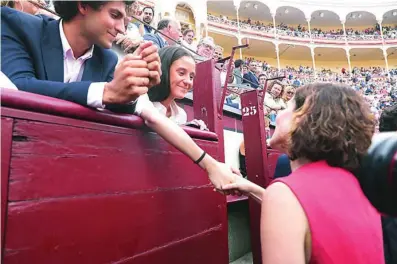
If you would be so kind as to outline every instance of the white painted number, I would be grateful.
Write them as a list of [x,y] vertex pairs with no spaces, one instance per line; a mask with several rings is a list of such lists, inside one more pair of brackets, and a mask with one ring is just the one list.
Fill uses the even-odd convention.
[[250,107],[245,107],[241,110],[243,110],[242,113],[243,111],[243,116],[252,116],[257,114],[257,110],[256,106],[248,106]]

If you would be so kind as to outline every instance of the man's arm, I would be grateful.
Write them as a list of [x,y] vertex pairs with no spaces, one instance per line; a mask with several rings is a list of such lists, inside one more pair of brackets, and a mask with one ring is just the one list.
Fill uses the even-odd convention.
[[44,95],[70,101],[83,105],[87,105],[87,99],[88,89],[92,82],[83,82],[67,83],[43,80],[38,80],[36,77],[36,73],[34,68],[33,59],[25,44],[14,32],[5,21],[2,25],[1,53],[2,65],[2,70],[17,87],[19,89],[25,91]]

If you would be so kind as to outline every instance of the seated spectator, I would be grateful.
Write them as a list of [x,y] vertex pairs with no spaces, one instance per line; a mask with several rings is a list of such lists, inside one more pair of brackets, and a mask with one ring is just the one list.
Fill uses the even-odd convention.
[[183,38],[182,43],[186,46],[194,51],[198,48],[194,46],[193,42],[195,35],[194,30],[190,29],[186,29],[183,33]]
[[275,122],[275,119],[278,112],[286,108],[286,106],[282,98],[283,93],[284,89],[284,85],[281,82],[277,81],[273,81],[269,86],[267,90],[270,92],[266,92],[264,100],[264,104],[266,109],[269,114],[270,122],[271,124]]
[[158,22],[157,29],[159,31],[165,35],[169,37],[169,38],[165,37],[162,35],[158,33],[152,33],[146,34],[143,36],[144,40],[153,42],[156,46],[160,49],[167,46],[176,44],[177,43],[172,40],[179,41],[181,37],[182,38],[180,22],[174,19],[170,18],[164,18]]
[[[16,9],[16,10],[27,13],[33,15],[34,15],[38,14],[40,10],[37,6],[30,2],[25,0],[14,0],[4,1],[2,0],[1,2],[1,6],[5,6]],[[42,0],[36,0],[36,2],[44,6],[46,3]]]
[[214,51],[213,59],[216,61],[217,61],[223,58],[223,51],[224,51],[223,47],[222,47],[218,45],[216,45]]
[[261,90],[262,89],[264,89],[266,82],[267,78],[266,74],[262,73],[260,73],[258,77],[259,82]]
[[215,49],[215,45],[214,41],[212,37],[205,37],[201,39],[197,47],[197,52],[200,57],[195,59],[204,60],[213,58]]
[[[148,91],[148,95],[151,102],[153,102],[154,107],[158,109],[160,113],[167,117],[179,125],[183,125],[187,123],[187,113],[176,104],[175,99],[183,99],[187,93],[192,89],[193,81],[195,74],[195,62],[193,56],[188,51],[181,47],[174,46],[172,47],[166,47],[160,50],[159,55],[160,54],[162,74],[160,84],[153,87]],[[189,122],[205,130],[206,126],[202,120],[194,120]]]
[[128,21],[126,24],[126,29],[124,34],[118,33],[115,40],[118,47],[115,48],[115,50],[118,55],[120,61],[124,57],[126,53],[133,53],[139,44],[143,42],[143,37],[141,36],[140,29],[135,24],[131,23],[132,17],[136,15],[138,6],[135,1],[131,1],[131,5],[126,8],[126,10]]
[[222,187],[226,190],[238,190],[254,198],[261,203],[261,231],[262,263],[384,263],[382,233],[380,215],[364,195],[357,178],[361,160],[371,144],[374,128],[374,121],[362,97],[349,87],[318,83],[298,88],[294,99],[288,104],[288,108],[278,116],[276,129],[270,142],[271,147],[287,153],[291,160],[292,173],[287,177],[279,178],[271,183],[265,190],[243,178],[237,178],[237,183]]
[[244,78],[242,83],[248,83],[251,87],[256,89],[257,88],[259,87],[259,81],[256,75],[256,72],[258,64],[257,65],[256,61],[251,61],[248,63],[248,67],[249,71],[248,72],[244,74],[243,78]]
[[291,168],[290,161],[288,155],[284,154],[281,154],[278,158],[273,178],[276,179],[276,178],[285,177],[291,174]]
[[240,84],[242,84],[242,81],[243,73],[242,73],[244,65],[244,61],[240,59],[239,59],[234,62],[235,66],[235,68],[233,72],[235,77],[235,83],[239,85]]
[[287,86],[287,88],[286,86],[282,95],[282,98],[285,104],[287,104],[288,101],[292,99],[291,98],[295,95],[295,88],[292,86]]
[[[91,1],[54,1],[54,7],[62,20],[56,20],[44,16],[40,17],[28,15],[6,7],[1,7],[2,29],[1,34],[2,38],[1,47],[2,71],[20,90],[44,95],[74,102],[86,106],[97,108],[103,108],[113,104],[122,104],[129,103],[147,91],[147,87],[160,81],[158,56],[149,56],[156,52],[156,48],[145,44],[143,58],[128,57],[125,62],[130,68],[122,67],[115,71],[117,57],[110,49],[117,33],[124,33],[124,24],[126,4],[122,1],[95,2]],[[149,79],[136,74],[142,67],[149,68],[153,77]],[[109,12],[116,12],[118,16],[109,16]],[[21,25],[20,21],[25,21]]]
[[150,34],[154,33],[154,31],[152,27],[150,26],[153,20],[154,16],[154,11],[153,7],[147,6],[145,6],[142,10],[142,19],[146,24],[144,25],[139,22],[136,22],[135,24],[140,30],[141,35]]
[[383,110],[379,120],[379,131],[382,132],[386,132],[397,131],[397,104],[394,105]]

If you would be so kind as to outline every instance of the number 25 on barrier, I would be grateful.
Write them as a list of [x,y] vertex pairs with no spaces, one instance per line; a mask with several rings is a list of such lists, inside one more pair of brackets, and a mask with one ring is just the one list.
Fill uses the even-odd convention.
[[249,106],[247,107],[243,107],[242,112],[244,117],[245,116],[252,116],[257,114],[257,110],[256,106]]

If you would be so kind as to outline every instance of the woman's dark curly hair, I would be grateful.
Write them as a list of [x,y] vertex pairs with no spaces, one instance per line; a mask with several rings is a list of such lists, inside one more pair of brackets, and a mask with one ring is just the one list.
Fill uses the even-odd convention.
[[330,83],[314,83],[298,88],[294,97],[295,109],[293,119],[293,126],[291,132],[289,146],[289,152],[291,160],[303,158],[312,161],[326,160],[329,165],[346,169],[356,174],[360,166],[360,160],[370,146],[375,127],[375,118],[371,113],[369,107],[365,102],[362,96],[348,86]]
[[[110,1],[74,1],[66,0],[62,1],[60,0],[56,0],[58,1],[53,1],[53,3],[55,10],[63,20],[68,21],[69,21],[75,17],[78,13],[78,2],[81,2],[82,5],[86,5],[89,6],[95,10],[98,10],[105,4]],[[129,0],[125,0],[127,1],[124,1],[127,7],[131,5],[136,1]]]

